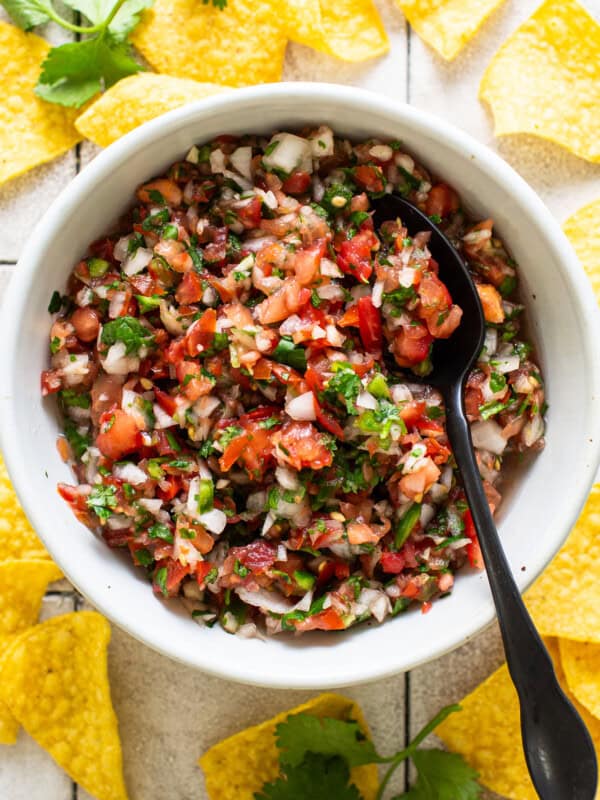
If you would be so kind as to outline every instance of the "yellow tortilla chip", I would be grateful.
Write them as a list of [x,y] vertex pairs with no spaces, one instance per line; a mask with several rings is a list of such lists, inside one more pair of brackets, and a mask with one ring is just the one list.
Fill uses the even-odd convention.
[[419,36],[445,59],[453,60],[463,47],[477,32],[492,12],[504,2],[504,0],[395,0],[405,15],[409,23]]
[[[518,698],[510,678],[507,667],[503,665],[460,703],[464,710],[449,717],[436,729],[436,733],[451,750],[461,753],[472,767],[478,771],[480,782],[495,792],[511,800],[537,800],[538,796],[529,777],[521,744],[520,721]],[[583,718],[594,741],[596,751],[600,752],[600,722],[586,712],[569,693],[561,666],[557,641],[547,640],[546,644],[554,661],[557,675],[561,684]]]
[[194,101],[228,90],[229,87],[147,72],[143,72],[123,79],[114,85],[89,106],[76,120],[76,126],[81,135],[103,147],[107,146],[138,126],[164,113]]
[[156,71],[175,76],[234,86],[239,86],[278,81],[281,77],[289,24],[287,5],[270,0],[229,0],[224,10],[217,9],[212,3],[203,3],[196,0],[156,0],[153,7],[145,11],[141,22],[130,39]]
[[[389,50],[389,41],[379,14],[372,0],[340,0],[333,2],[322,0],[292,0],[287,4],[292,17],[289,38],[294,41],[349,62],[358,62],[382,55]],[[292,15],[295,8],[296,14]]]
[[[62,574],[59,568],[49,560],[31,560],[16,560],[0,562],[0,656],[10,642],[10,637],[35,624],[38,618],[42,599],[49,583],[60,579]],[[15,744],[18,730],[18,723],[5,705],[0,700],[0,744]]]
[[[368,726],[359,706],[348,698],[330,693],[326,693],[260,724],[242,731],[214,745],[200,758],[199,763],[205,774],[206,788],[210,800],[253,800],[255,792],[259,791],[265,783],[275,780],[279,773],[279,752],[276,746],[275,727],[293,714],[308,713],[318,717],[356,720],[365,734],[369,735]],[[374,764],[351,769],[352,780],[366,800],[374,800],[378,786],[377,768]]]
[[110,625],[100,614],[84,611],[56,617],[25,631],[12,639],[1,661],[0,697],[29,734],[47,751],[72,779],[98,800],[126,800],[127,796],[122,774],[122,757],[116,717],[111,702],[107,671],[107,647],[110,636]]
[[20,505],[9,478],[3,459],[0,454],[0,562],[7,559],[32,558],[49,558],[48,554],[31,526]]
[[578,257],[591,282],[597,300],[600,305],[600,198],[580,209],[565,221],[563,229],[575,250]]
[[559,643],[561,660],[569,688],[578,701],[595,717],[600,721],[600,645],[596,644],[561,639]]
[[44,101],[37,97],[33,91],[38,79],[41,65],[49,49],[49,45],[41,38],[31,33],[25,33],[14,26],[0,21],[0,51],[6,55],[0,62],[0,84],[2,88],[2,100],[0,104],[0,184],[56,157],[67,151],[81,139],[73,125],[76,112]]
[[581,514],[567,541],[546,570],[525,595],[525,601],[538,629],[543,635],[561,637],[600,644],[600,484],[595,484]]
[[600,160],[600,26],[576,0],[546,0],[537,10],[506,42],[494,57],[487,69],[480,84],[480,98],[490,104],[495,123],[495,135],[526,133],[548,139],[566,148],[579,157],[594,162]]

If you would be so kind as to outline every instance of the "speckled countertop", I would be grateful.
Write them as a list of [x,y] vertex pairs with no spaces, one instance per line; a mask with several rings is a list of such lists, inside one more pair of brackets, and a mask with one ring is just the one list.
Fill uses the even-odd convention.
[[[365,87],[435,113],[472,134],[507,160],[545,200],[559,223],[584,203],[600,196],[600,165],[586,163],[554,145],[529,137],[493,138],[490,116],[477,99],[478,82],[486,66],[502,42],[539,4],[534,0],[508,0],[452,64],[443,62],[409,30],[392,0],[376,0],[391,38],[391,52],[384,58],[363,65],[347,65],[298,45],[289,46],[285,71],[285,79],[329,81]],[[124,753],[125,775],[132,800],[205,800],[206,795],[196,758],[215,741],[307,699],[312,693],[262,689],[238,685],[199,673],[159,655],[115,627],[110,648],[110,670],[113,699],[119,719]],[[502,649],[495,624],[449,655],[402,675],[342,691],[362,704],[377,744],[386,751],[398,749],[443,705],[461,698],[502,662]],[[50,164],[37,169],[0,189],[0,293],[6,287],[29,231],[51,201],[97,151],[85,143]],[[22,730],[16,747],[0,747],[0,800],[90,800]],[[43,618],[86,606],[66,583],[44,599]],[[589,10],[600,18],[600,0],[585,0]],[[393,789],[401,792],[406,777],[399,773]]]

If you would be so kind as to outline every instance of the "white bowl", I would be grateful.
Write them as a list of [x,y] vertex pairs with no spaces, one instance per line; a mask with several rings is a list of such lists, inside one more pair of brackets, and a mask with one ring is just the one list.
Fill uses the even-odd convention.
[[3,450],[13,482],[28,516],[54,558],[74,585],[103,613],[138,639],[171,657],[220,676],[266,686],[293,688],[324,688],[367,681],[402,671],[434,658],[464,642],[492,620],[494,611],[485,574],[466,571],[458,577],[451,597],[435,602],[427,616],[413,611],[380,625],[362,626],[347,632],[248,640],[197,626],[177,602],[156,600],[147,581],[131,564],[78,523],[55,489],[58,481],[73,482],[70,471],[59,458],[55,443],[60,429],[52,400],[41,400],[40,373],[47,363],[50,318],[46,310],[53,289],[62,289],[70,270],[92,241],[132,202],[134,188],[184,155],[191,145],[224,133],[264,132],[326,122],[338,132],[359,140],[373,135],[401,139],[411,153],[457,188],[475,215],[492,217],[519,264],[522,292],[546,382],[549,405],[546,449],[535,457],[506,493],[500,516],[500,532],[519,587],[523,590],[544,568],[564,540],[586,497],[598,466],[600,433],[599,318],[589,285],[557,222],[527,184],[500,158],[462,132],[421,111],[357,89],[331,85],[291,83],[245,89],[192,104],[146,124],[107,149],[82,171],[56,200],[29,238],[3,305],[0,335],[3,356],[0,414]]

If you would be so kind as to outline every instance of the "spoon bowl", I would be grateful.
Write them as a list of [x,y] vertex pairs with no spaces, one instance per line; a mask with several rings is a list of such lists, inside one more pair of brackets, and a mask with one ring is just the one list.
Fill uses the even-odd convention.
[[593,800],[596,795],[598,775],[596,756],[592,740],[580,716],[563,691],[556,677],[551,659],[523,603],[503,550],[484,490],[474,452],[463,400],[465,382],[482,349],[485,337],[485,320],[476,286],[463,259],[431,219],[401,196],[389,194],[375,201],[374,221],[377,228],[385,221],[399,219],[412,236],[424,230],[431,233],[428,248],[439,266],[440,277],[449,289],[453,300],[464,311],[461,321],[455,332],[446,340],[436,340],[432,354],[433,371],[423,380],[439,389],[445,400],[448,436],[461,477],[477,533],[498,618],[509,670],[520,700],[522,742],[531,779],[541,800]]

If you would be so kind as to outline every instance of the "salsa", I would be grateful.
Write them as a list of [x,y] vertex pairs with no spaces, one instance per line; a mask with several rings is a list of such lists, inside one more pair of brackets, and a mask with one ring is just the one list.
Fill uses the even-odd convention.
[[413,160],[398,141],[369,140],[355,145],[324,126],[296,133],[278,132],[270,137],[225,135],[196,147],[160,176],[139,187],[131,210],[75,265],[63,295],[56,291],[51,299],[50,364],[41,379],[43,395],[55,395],[63,415],[60,454],[73,465],[76,483],[57,487],[80,521],[101,535],[109,547],[126,549],[161,597],[181,597],[196,620],[246,637],[283,631],[340,630],[371,618],[380,622],[417,604],[426,612],[434,598],[450,593],[460,567],[483,568],[477,537],[446,434],[443,400],[436,390],[410,378],[429,374],[433,341],[451,336],[463,314],[439,276],[425,232],[410,237],[399,219],[374,230],[370,201],[386,192],[399,191],[430,216],[463,254],[477,284],[487,323],[485,346],[467,384],[465,400],[481,475],[492,512],[498,507],[504,455],[543,448],[544,387],[529,344],[519,336],[523,306],[518,302],[516,265],[493,230],[492,220],[470,220],[456,191]]

